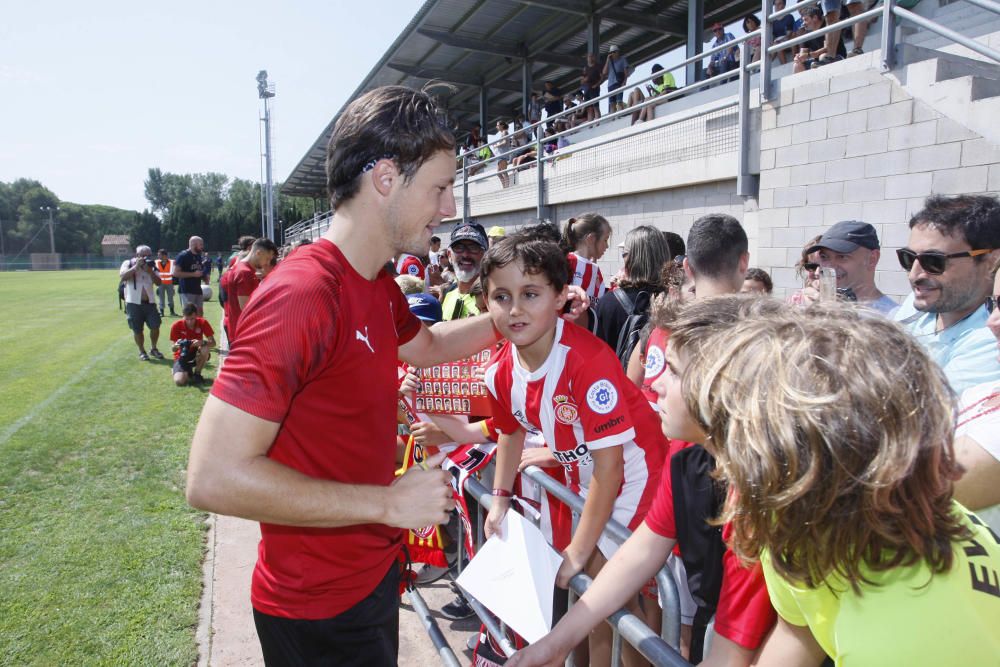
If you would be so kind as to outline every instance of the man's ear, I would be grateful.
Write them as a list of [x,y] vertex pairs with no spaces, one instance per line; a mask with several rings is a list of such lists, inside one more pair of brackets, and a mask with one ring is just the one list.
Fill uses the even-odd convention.
[[876,248],[871,251],[869,258],[869,269],[874,271],[877,267],[878,263],[880,259],[880,249]]
[[693,281],[695,278],[695,274],[691,266],[687,257],[685,257],[683,261],[683,268],[685,276],[688,281]]
[[739,271],[741,276],[745,276],[749,267],[750,256],[749,251],[741,254],[739,261]]
[[370,179],[376,191],[384,197],[388,195],[395,181],[400,175],[397,166],[391,159],[384,158],[377,161],[375,166],[369,173]]

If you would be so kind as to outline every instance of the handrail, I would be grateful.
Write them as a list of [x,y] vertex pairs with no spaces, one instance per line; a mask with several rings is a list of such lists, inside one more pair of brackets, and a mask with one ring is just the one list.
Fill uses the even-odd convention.
[[[624,609],[620,609],[608,617],[607,621],[633,646],[656,667],[691,667],[689,663],[682,658],[677,651],[658,636],[640,619]],[[529,466],[524,472],[533,469],[538,476],[531,476],[532,480],[548,488],[542,478],[547,478],[556,484],[552,489],[554,495],[571,506],[579,505],[579,511],[583,506],[584,500],[550,478],[535,466]],[[465,491],[484,507],[490,509],[493,499],[492,492],[471,475],[465,480]],[[570,579],[570,589],[579,595],[583,595],[592,583],[590,577],[581,572]],[[627,539],[629,532],[615,521],[609,521],[607,528],[613,537]],[[508,644],[505,635],[493,636],[505,652],[504,641]],[[494,634],[484,617],[480,616],[489,631]],[[482,607],[477,601],[473,608]],[[468,593],[462,592],[469,598]],[[495,623],[494,627],[499,631]]]
[[[893,5],[892,12],[895,16],[912,22],[926,29],[991,59],[1000,64],[1000,52],[990,48],[975,40],[966,37],[952,30],[901,7]],[[991,7],[977,2],[973,3],[992,11],[996,11]]]
[[454,652],[448,644],[441,630],[420,593],[415,587],[407,591],[410,602],[438,652],[443,664],[447,667],[462,667]]
[[828,33],[840,31],[862,21],[881,16],[884,9],[880,6],[839,21],[827,26],[811,31],[792,39],[773,45],[768,48],[768,54],[775,54],[779,52],[825,35]]

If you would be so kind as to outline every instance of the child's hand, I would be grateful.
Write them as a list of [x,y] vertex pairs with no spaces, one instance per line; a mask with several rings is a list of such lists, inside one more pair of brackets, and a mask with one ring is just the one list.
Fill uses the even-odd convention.
[[510,504],[510,498],[495,496],[492,499],[492,504],[488,514],[484,523],[484,535],[488,539],[495,534],[503,538],[502,523]]
[[560,465],[548,447],[534,447],[523,449],[521,459],[518,468],[518,472],[522,471],[527,467],[532,465],[540,467],[556,467]]
[[506,663],[507,667],[563,667],[568,652],[557,647],[550,637],[546,636],[540,640],[516,652]]
[[410,432],[413,437],[415,442],[423,446],[439,446],[446,443],[451,442],[451,438],[435,424],[428,422],[415,422],[411,427]]
[[556,578],[556,586],[564,589],[568,589],[570,579],[583,570],[587,559],[576,554],[570,547],[563,554],[563,560],[557,573]]
[[419,377],[417,376],[413,367],[408,367],[407,372],[400,384],[399,391],[402,394],[409,397],[415,394],[419,385]]
[[585,290],[575,284],[568,286],[568,298],[571,305],[569,311],[562,316],[567,320],[574,321],[578,318],[586,311],[590,304],[590,300]]

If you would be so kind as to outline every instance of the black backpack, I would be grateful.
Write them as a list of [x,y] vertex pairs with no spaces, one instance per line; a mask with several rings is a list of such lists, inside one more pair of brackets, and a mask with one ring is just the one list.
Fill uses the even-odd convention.
[[640,339],[642,331],[649,319],[650,314],[651,296],[649,292],[643,290],[637,294],[634,302],[624,290],[619,288],[612,291],[625,312],[627,317],[620,330],[618,336],[615,351],[621,363],[623,368],[627,370],[629,359]]

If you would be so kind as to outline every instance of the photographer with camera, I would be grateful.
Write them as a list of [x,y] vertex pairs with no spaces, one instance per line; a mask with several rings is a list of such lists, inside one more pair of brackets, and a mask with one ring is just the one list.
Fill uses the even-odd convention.
[[197,314],[197,307],[190,303],[183,307],[183,318],[172,325],[170,333],[175,361],[172,370],[174,382],[178,386],[184,386],[188,384],[200,384],[204,382],[201,372],[210,357],[210,348],[215,346],[214,331],[209,323]]
[[[156,306],[154,285],[160,285],[162,281],[157,271],[150,246],[141,245],[136,248],[136,256],[124,261],[120,268],[120,278],[124,286],[125,309],[128,326],[132,330],[135,342],[139,350],[139,359],[147,362],[150,355],[158,359],[164,359],[163,355],[157,348],[161,318]],[[144,324],[150,329],[151,353],[146,354],[143,328]]]
[[845,300],[855,301],[890,318],[898,305],[892,298],[884,294],[876,287],[875,276],[880,255],[880,244],[875,227],[862,221],[848,220],[839,222],[830,227],[815,244],[806,249],[807,254],[818,252],[818,263],[821,268],[833,268],[836,272],[836,286],[838,294]]

